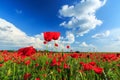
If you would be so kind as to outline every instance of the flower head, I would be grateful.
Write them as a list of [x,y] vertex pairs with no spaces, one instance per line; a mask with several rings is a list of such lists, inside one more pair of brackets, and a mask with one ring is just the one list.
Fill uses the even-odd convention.
[[102,74],[103,70],[103,68],[102,68],[97,67],[93,69],[95,73],[100,74]]
[[24,76],[24,80],[28,80],[31,76],[31,74],[29,73],[25,73]]

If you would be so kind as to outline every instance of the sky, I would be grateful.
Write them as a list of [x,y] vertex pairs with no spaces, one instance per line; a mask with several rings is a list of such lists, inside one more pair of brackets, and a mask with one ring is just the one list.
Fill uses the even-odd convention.
[[[90,51],[107,52],[120,52],[120,4],[119,6],[120,0],[68,0],[0,0],[0,50],[4,49],[15,50],[21,48],[21,47],[32,46],[39,50],[45,50],[45,49],[61,51],[71,51],[69,50],[78,51],[82,51],[86,52]],[[61,34],[60,38],[58,40],[49,42],[47,45],[43,45],[44,40],[43,35],[44,32],[50,32],[48,31],[53,31],[60,32]],[[60,45],[56,48],[54,47],[54,43],[56,43]],[[66,45],[70,45],[70,49],[66,49]]]

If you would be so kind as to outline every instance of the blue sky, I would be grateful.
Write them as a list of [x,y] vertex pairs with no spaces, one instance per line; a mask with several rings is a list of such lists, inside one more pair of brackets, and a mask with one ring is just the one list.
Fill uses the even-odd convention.
[[[45,47],[43,43],[44,39],[43,38],[43,32],[50,31],[57,31],[61,32],[61,36],[58,41],[56,41],[59,45],[60,50],[64,49],[65,50],[66,50],[65,45],[70,45],[72,50],[75,51],[103,51],[111,52],[111,51],[115,52],[119,52],[120,50],[119,45],[120,47],[120,22],[119,24],[120,18],[120,4],[119,6],[120,1],[118,0],[115,1],[111,0],[0,0],[0,49],[17,49],[21,47],[29,46],[31,45],[38,49],[45,49]],[[53,50],[52,46],[54,42],[50,42],[48,45],[50,50]]]

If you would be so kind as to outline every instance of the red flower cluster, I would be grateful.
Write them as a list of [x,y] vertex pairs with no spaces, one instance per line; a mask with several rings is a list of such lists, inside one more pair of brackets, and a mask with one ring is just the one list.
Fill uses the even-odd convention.
[[36,53],[35,47],[34,49],[33,46],[29,46],[31,47],[20,48],[18,51],[18,54],[28,56],[30,56]]
[[61,61],[57,61],[56,58],[53,58],[52,63],[51,61],[51,66],[60,66],[61,65]]
[[52,40],[58,40],[60,36],[60,32],[44,32],[44,40],[48,42]]
[[87,71],[88,70],[92,70],[93,68],[93,66],[89,64],[83,64],[83,70]]
[[75,59],[79,58],[79,54],[78,53],[75,53],[71,54],[72,59],[73,58],[77,58]]
[[107,61],[113,61],[118,59],[117,55],[115,54],[108,54],[110,55],[106,54],[104,56],[103,54],[103,59]]
[[96,63],[94,62],[87,63],[81,62],[80,63],[82,66],[84,71],[87,71],[92,70],[96,73],[98,74],[102,74],[103,70],[103,68],[97,67]]

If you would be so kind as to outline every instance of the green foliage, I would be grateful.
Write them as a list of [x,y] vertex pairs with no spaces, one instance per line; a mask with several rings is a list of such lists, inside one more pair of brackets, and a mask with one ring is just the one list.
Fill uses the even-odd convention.
[[[66,57],[65,57],[64,53],[58,54],[60,55],[53,53],[55,54],[50,53],[52,54],[47,53],[43,54],[38,53],[36,59],[37,60],[32,60],[31,56],[26,58],[22,61],[22,59],[20,63],[18,63],[16,62],[21,60],[17,60],[12,56],[14,55],[9,55],[9,57],[10,57],[8,61],[4,61],[4,57],[1,53],[0,56],[0,58],[3,60],[0,60],[0,64],[2,64],[2,66],[0,68],[0,80],[24,80],[24,76],[26,73],[30,73],[32,75],[27,79],[32,80],[36,80],[34,79],[38,77],[42,80],[118,80],[120,76],[120,66],[116,66],[120,64],[120,60],[118,58],[118,60],[107,62],[109,61],[103,61],[102,57],[100,60],[99,60],[93,56],[93,58],[89,57],[84,57],[82,56],[78,58],[72,58],[69,53],[65,54],[68,56]],[[93,71],[95,70],[84,71],[83,69],[83,66],[79,63],[81,62],[88,63],[93,61],[96,61],[96,65],[104,69],[102,74],[97,74]],[[64,61],[62,61],[60,65],[51,66],[51,61],[52,63],[53,58],[56,58],[57,63],[58,62],[60,57],[64,57]],[[28,60],[30,60],[30,64],[28,65],[24,64],[26,63],[24,62]],[[65,69],[64,66],[64,64],[67,64],[69,67]],[[92,59],[95,58],[94,60]],[[51,58],[50,56],[51,54]],[[41,55],[38,55],[39,54]],[[60,56],[61,55],[63,56]]]

